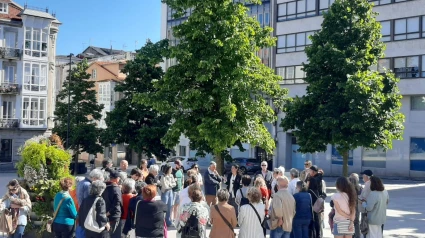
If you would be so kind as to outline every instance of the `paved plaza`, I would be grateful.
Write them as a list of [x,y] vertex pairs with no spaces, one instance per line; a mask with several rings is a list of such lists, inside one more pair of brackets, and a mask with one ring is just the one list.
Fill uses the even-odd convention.
[[[384,180],[386,189],[389,191],[390,200],[387,212],[387,221],[385,225],[384,236],[386,238],[416,238],[418,237],[425,238],[425,206],[423,201],[425,192],[425,182],[421,181],[399,180],[388,180]],[[327,185],[327,192],[328,196],[326,204],[324,238],[333,237],[330,230],[327,219],[327,215],[330,209],[329,204],[329,200],[335,189],[334,185],[336,178],[325,178]],[[0,173],[0,194],[2,195],[7,191],[5,186],[9,180],[16,178],[16,174],[8,173]],[[168,238],[176,238],[176,231],[174,228],[170,228]],[[238,228],[235,233],[238,233]]]

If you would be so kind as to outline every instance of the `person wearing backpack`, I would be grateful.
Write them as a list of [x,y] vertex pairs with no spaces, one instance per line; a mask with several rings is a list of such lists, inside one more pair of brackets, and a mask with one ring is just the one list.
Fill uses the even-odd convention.
[[177,238],[206,238],[206,226],[209,220],[209,210],[207,206],[202,202],[203,196],[201,191],[198,185],[198,189],[189,191],[189,195],[191,199],[191,203],[183,205],[179,210],[176,221],[175,225],[177,230]]
[[238,206],[238,210],[240,210],[240,207],[244,205],[249,204],[249,201],[247,197],[247,193],[251,183],[251,178],[249,175],[245,175],[243,176],[242,177],[242,183],[243,187],[237,190],[236,195],[235,201]]
[[111,225],[110,236],[112,238],[121,238],[121,218],[123,207],[122,194],[120,186],[118,185],[120,181],[120,173],[114,170],[110,172],[110,181],[106,183],[106,188],[102,195],[106,205],[106,211],[109,221]]
[[264,238],[265,234],[262,226],[265,216],[265,206],[262,202],[262,196],[261,192],[258,188],[254,187],[250,187],[248,190],[247,196],[249,200],[249,204],[241,207],[239,212],[238,223],[240,227],[240,230],[238,238]]
[[[98,180],[92,182],[89,191],[90,196],[84,198],[80,206],[79,213],[78,221],[81,227],[83,227],[85,231],[85,237],[90,238],[109,238],[110,223],[109,225],[108,220],[106,213],[106,205],[104,199],[100,196],[106,188],[106,184],[102,181]],[[92,223],[90,225],[89,222],[91,219]]]

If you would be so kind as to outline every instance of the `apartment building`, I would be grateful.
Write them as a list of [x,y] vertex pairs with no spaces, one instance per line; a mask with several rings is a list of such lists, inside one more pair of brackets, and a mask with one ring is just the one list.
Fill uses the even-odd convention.
[[37,135],[49,134],[53,126],[53,97],[54,93],[53,89],[55,70],[56,38],[61,24],[53,15],[49,14],[47,9],[39,9],[26,6],[23,7],[10,0],[0,0],[0,127],[0,164],[12,164],[19,159],[18,148],[28,139]]

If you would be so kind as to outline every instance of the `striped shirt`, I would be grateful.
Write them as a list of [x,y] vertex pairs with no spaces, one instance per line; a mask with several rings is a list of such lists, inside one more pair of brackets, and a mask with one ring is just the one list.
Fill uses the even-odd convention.
[[[257,215],[250,205],[247,204],[240,207],[240,213],[239,211],[238,221],[240,228],[240,230],[238,238],[259,238],[264,237],[263,230],[263,229]],[[258,213],[262,221],[264,220],[265,212],[265,205],[261,203],[257,203],[255,204],[251,204],[254,206]]]

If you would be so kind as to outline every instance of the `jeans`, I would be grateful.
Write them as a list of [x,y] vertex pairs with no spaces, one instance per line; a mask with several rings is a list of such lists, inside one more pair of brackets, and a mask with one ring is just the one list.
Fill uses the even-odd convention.
[[121,221],[119,218],[118,220],[109,222],[111,227],[109,231],[109,234],[111,238],[121,238],[122,231],[121,228]]
[[171,226],[172,224],[171,216],[171,212],[173,208],[173,202],[174,198],[173,195],[174,195],[172,190],[171,189],[166,191],[161,194],[161,198],[162,202],[164,202],[167,206],[167,210],[166,214],[165,219],[167,226]]
[[297,238],[309,238],[309,227],[311,220],[309,219],[294,219],[293,222],[292,237]]
[[84,238],[86,237],[84,228],[82,226],[78,225],[77,224],[76,231],[76,238]]
[[9,238],[22,238],[24,233],[25,227],[24,225],[18,225],[15,231],[15,233],[10,235]]
[[53,231],[55,235],[55,238],[72,238],[73,236],[73,225],[68,225],[56,223],[53,223]]
[[235,201],[235,197],[230,197],[228,203],[230,205],[234,207],[236,214],[237,219],[238,217],[238,215],[239,211],[238,206]]
[[284,231],[282,228],[283,227],[279,227],[273,230],[271,230],[270,234],[270,238],[290,238],[290,236],[291,232]]

